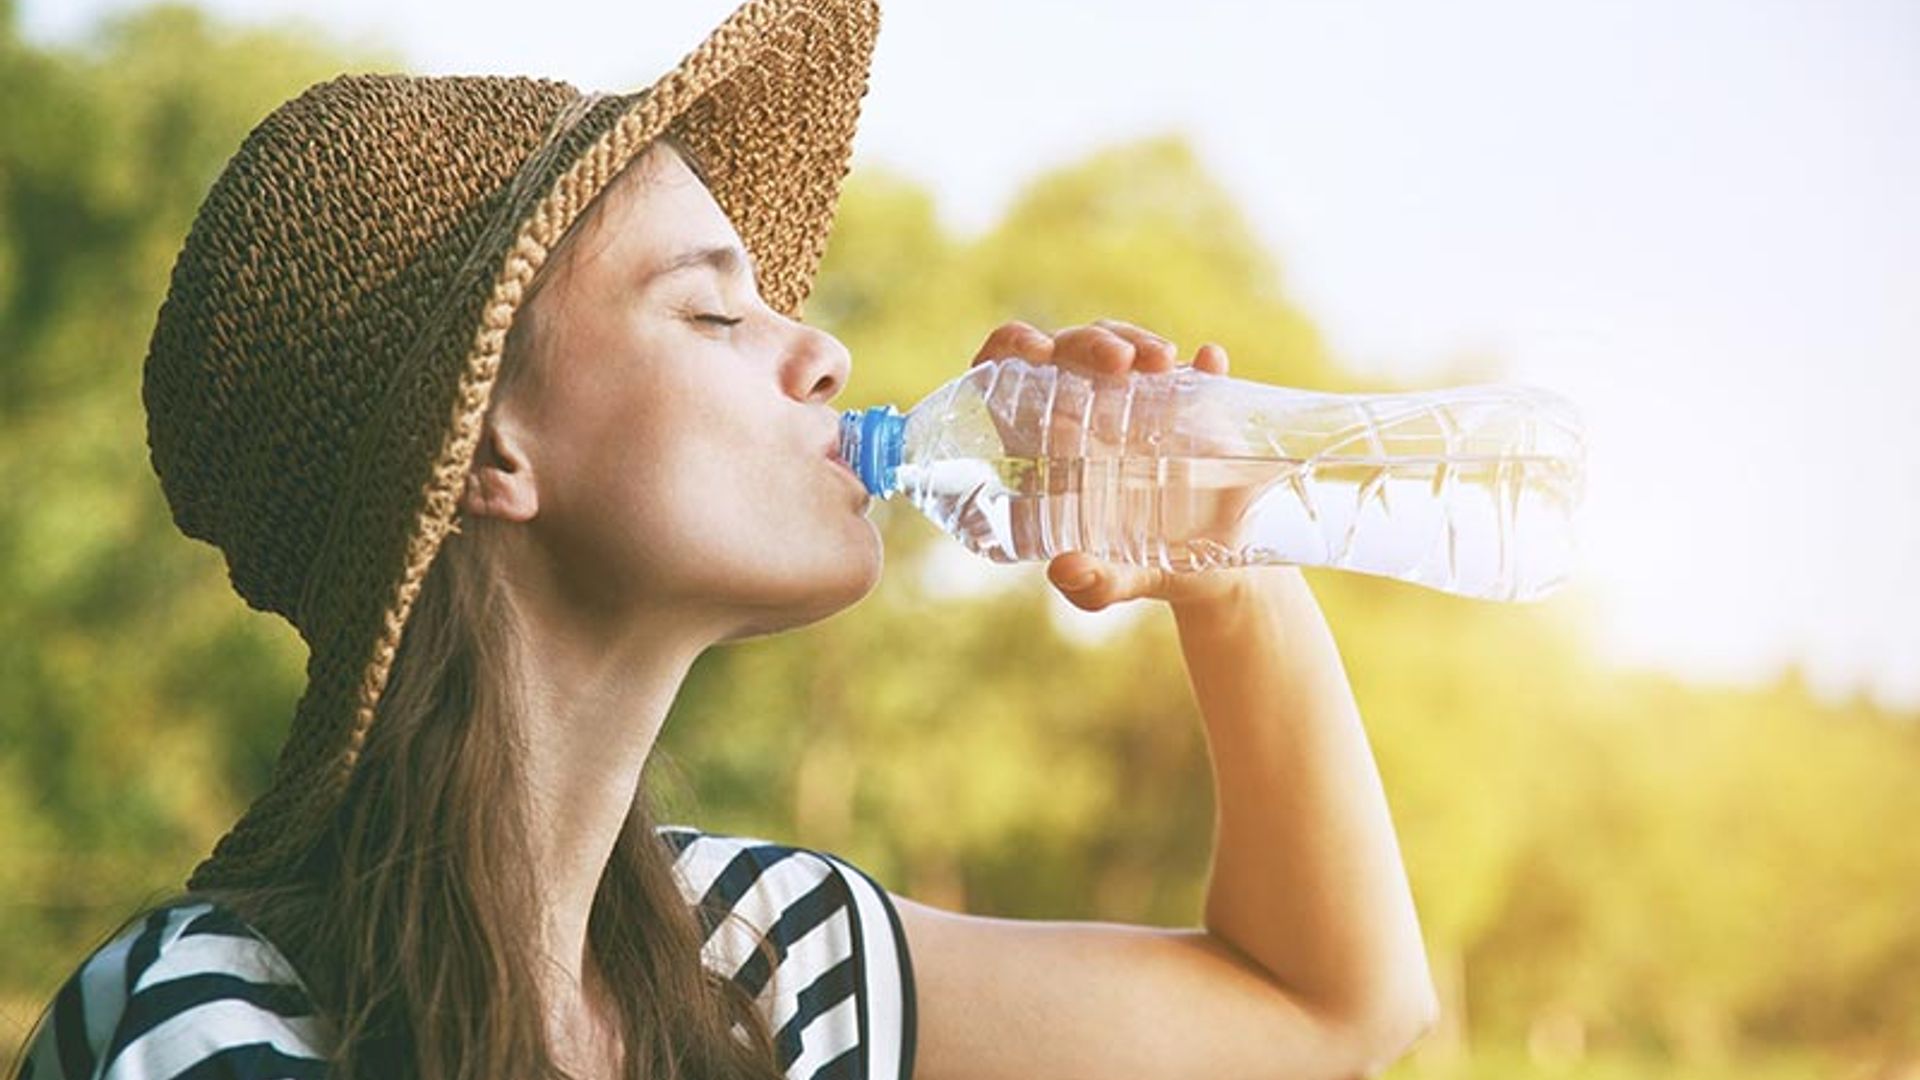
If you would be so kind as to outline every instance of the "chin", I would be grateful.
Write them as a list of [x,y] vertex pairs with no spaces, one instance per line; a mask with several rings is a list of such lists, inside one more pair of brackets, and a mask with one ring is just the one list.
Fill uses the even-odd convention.
[[880,579],[881,561],[876,559],[858,564],[858,569],[845,563],[836,568],[840,572],[830,577],[814,579],[811,587],[803,593],[777,598],[763,596],[759,602],[744,605],[743,617],[736,629],[721,640],[729,642],[774,634],[803,627],[824,620],[853,606],[872,592]]

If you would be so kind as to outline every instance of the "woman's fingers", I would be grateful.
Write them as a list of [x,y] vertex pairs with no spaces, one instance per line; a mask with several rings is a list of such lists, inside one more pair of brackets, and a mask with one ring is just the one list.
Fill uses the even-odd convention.
[[1114,319],[1098,319],[1095,325],[1108,330],[1131,344],[1134,349],[1134,368],[1152,372],[1171,370],[1178,362],[1178,350],[1176,345],[1167,338],[1131,323]]
[[1229,361],[1225,348],[1215,343],[1208,343],[1202,346],[1192,362],[1193,367],[1213,374],[1224,375],[1228,373]]
[[1003,324],[990,333],[970,365],[975,366],[988,361],[1014,357],[1036,364],[1045,363],[1053,358],[1056,343],[1052,337],[1023,321],[1015,320]]
[[[1103,318],[1088,324],[1070,327],[1050,335],[1021,320],[1010,320],[991,332],[972,361],[972,365],[1013,356],[1036,364],[1053,362],[1092,374],[1118,375],[1133,370],[1151,373],[1168,371],[1178,365],[1178,345],[1163,336],[1123,320]],[[1217,374],[1225,374],[1229,363],[1224,348],[1209,342],[1196,354],[1191,366]]]
[[[973,365],[1014,356],[1034,364],[1054,363],[1092,375],[1119,375],[1134,370],[1150,373],[1170,371],[1178,364],[1178,348],[1173,342],[1136,325],[1115,319],[1100,319],[1090,324],[1070,327],[1050,336],[1024,321],[1011,320],[992,331],[976,355]],[[1056,555],[1046,571],[1051,582],[1073,605],[1096,612],[1118,602],[1153,597],[1171,602],[1206,599],[1230,588],[1233,571],[1174,573],[1155,567],[1113,563],[1078,550]],[[1208,342],[1194,356],[1191,367],[1220,376],[1228,373],[1228,357],[1224,347]],[[1029,535],[1038,525],[1039,506],[1025,500],[1016,506],[1012,525],[1017,535]],[[1018,441],[1029,433],[1002,431],[1003,437]]]
[[1056,363],[1080,369],[1091,374],[1119,374],[1134,369],[1151,372],[1171,370],[1177,359],[1177,348],[1171,341],[1131,324],[1111,319],[1101,319],[1091,323],[1062,330],[1055,337],[1054,359]]
[[1118,320],[1102,319],[1093,323],[1067,328],[1055,335],[1053,358],[1055,363],[1093,375],[1117,375],[1132,370],[1155,372],[1170,370],[1177,361],[1177,348],[1172,342],[1146,330]]
[[1090,375],[1110,375],[1122,373],[1132,366],[1133,346],[1123,338],[1109,330],[1095,325],[1081,325],[1066,328],[1055,334],[1053,362]]
[[1088,611],[1098,611],[1119,602],[1150,598],[1179,603],[1210,599],[1227,593],[1233,586],[1233,576],[1241,572],[1238,568],[1178,573],[1151,566],[1137,566],[1107,561],[1081,551],[1069,551],[1056,556],[1048,565],[1047,574],[1050,582],[1074,605]]

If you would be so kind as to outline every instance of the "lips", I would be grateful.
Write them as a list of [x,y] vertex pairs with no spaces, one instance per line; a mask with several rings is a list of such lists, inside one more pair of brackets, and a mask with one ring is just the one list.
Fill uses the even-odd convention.
[[839,471],[861,486],[864,491],[864,484],[856,472],[840,457],[836,446],[828,449],[825,456]]
[[865,492],[865,484],[849,464],[839,454],[840,443],[837,425],[833,437],[827,441],[823,448],[823,456],[833,464],[837,471],[848,478]]

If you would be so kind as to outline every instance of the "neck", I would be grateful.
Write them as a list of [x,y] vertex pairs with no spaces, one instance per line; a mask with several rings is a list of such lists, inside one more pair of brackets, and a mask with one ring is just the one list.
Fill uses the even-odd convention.
[[641,773],[678,690],[694,660],[710,642],[702,638],[672,637],[664,619],[647,626],[629,625],[615,638],[528,613],[533,616],[525,663],[529,731],[524,769],[530,802],[529,837],[534,873],[542,895],[544,948],[552,970],[554,1001],[584,1003],[590,996],[586,929],[595,897],[614,848],[640,790]]

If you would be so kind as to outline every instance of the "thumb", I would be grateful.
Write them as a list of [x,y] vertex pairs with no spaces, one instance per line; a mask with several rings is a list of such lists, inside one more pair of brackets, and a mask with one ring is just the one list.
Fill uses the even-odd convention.
[[1157,568],[1115,564],[1083,552],[1062,553],[1051,561],[1048,568],[1049,581],[1074,605],[1088,611],[1098,611],[1117,602],[1157,594],[1163,589],[1165,572]]
[[1104,607],[1111,601],[1096,595],[1104,591],[1103,583],[1109,575],[1101,574],[1102,560],[1083,552],[1071,551],[1059,555],[1052,559],[1047,568],[1048,579],[1070,602],[1085,610],[1094,611]]
[[1172,603],[1210,600],[1229,592],[1245,569],[1222,569],[1176,573],[1157,566],[1140,566],[1110,562],[1082,552],[1061,553],[1048,566],[1048,578],[1072,604],[1088,611],[1098,611],[1119,602],[1137,599],[1158,599]]

